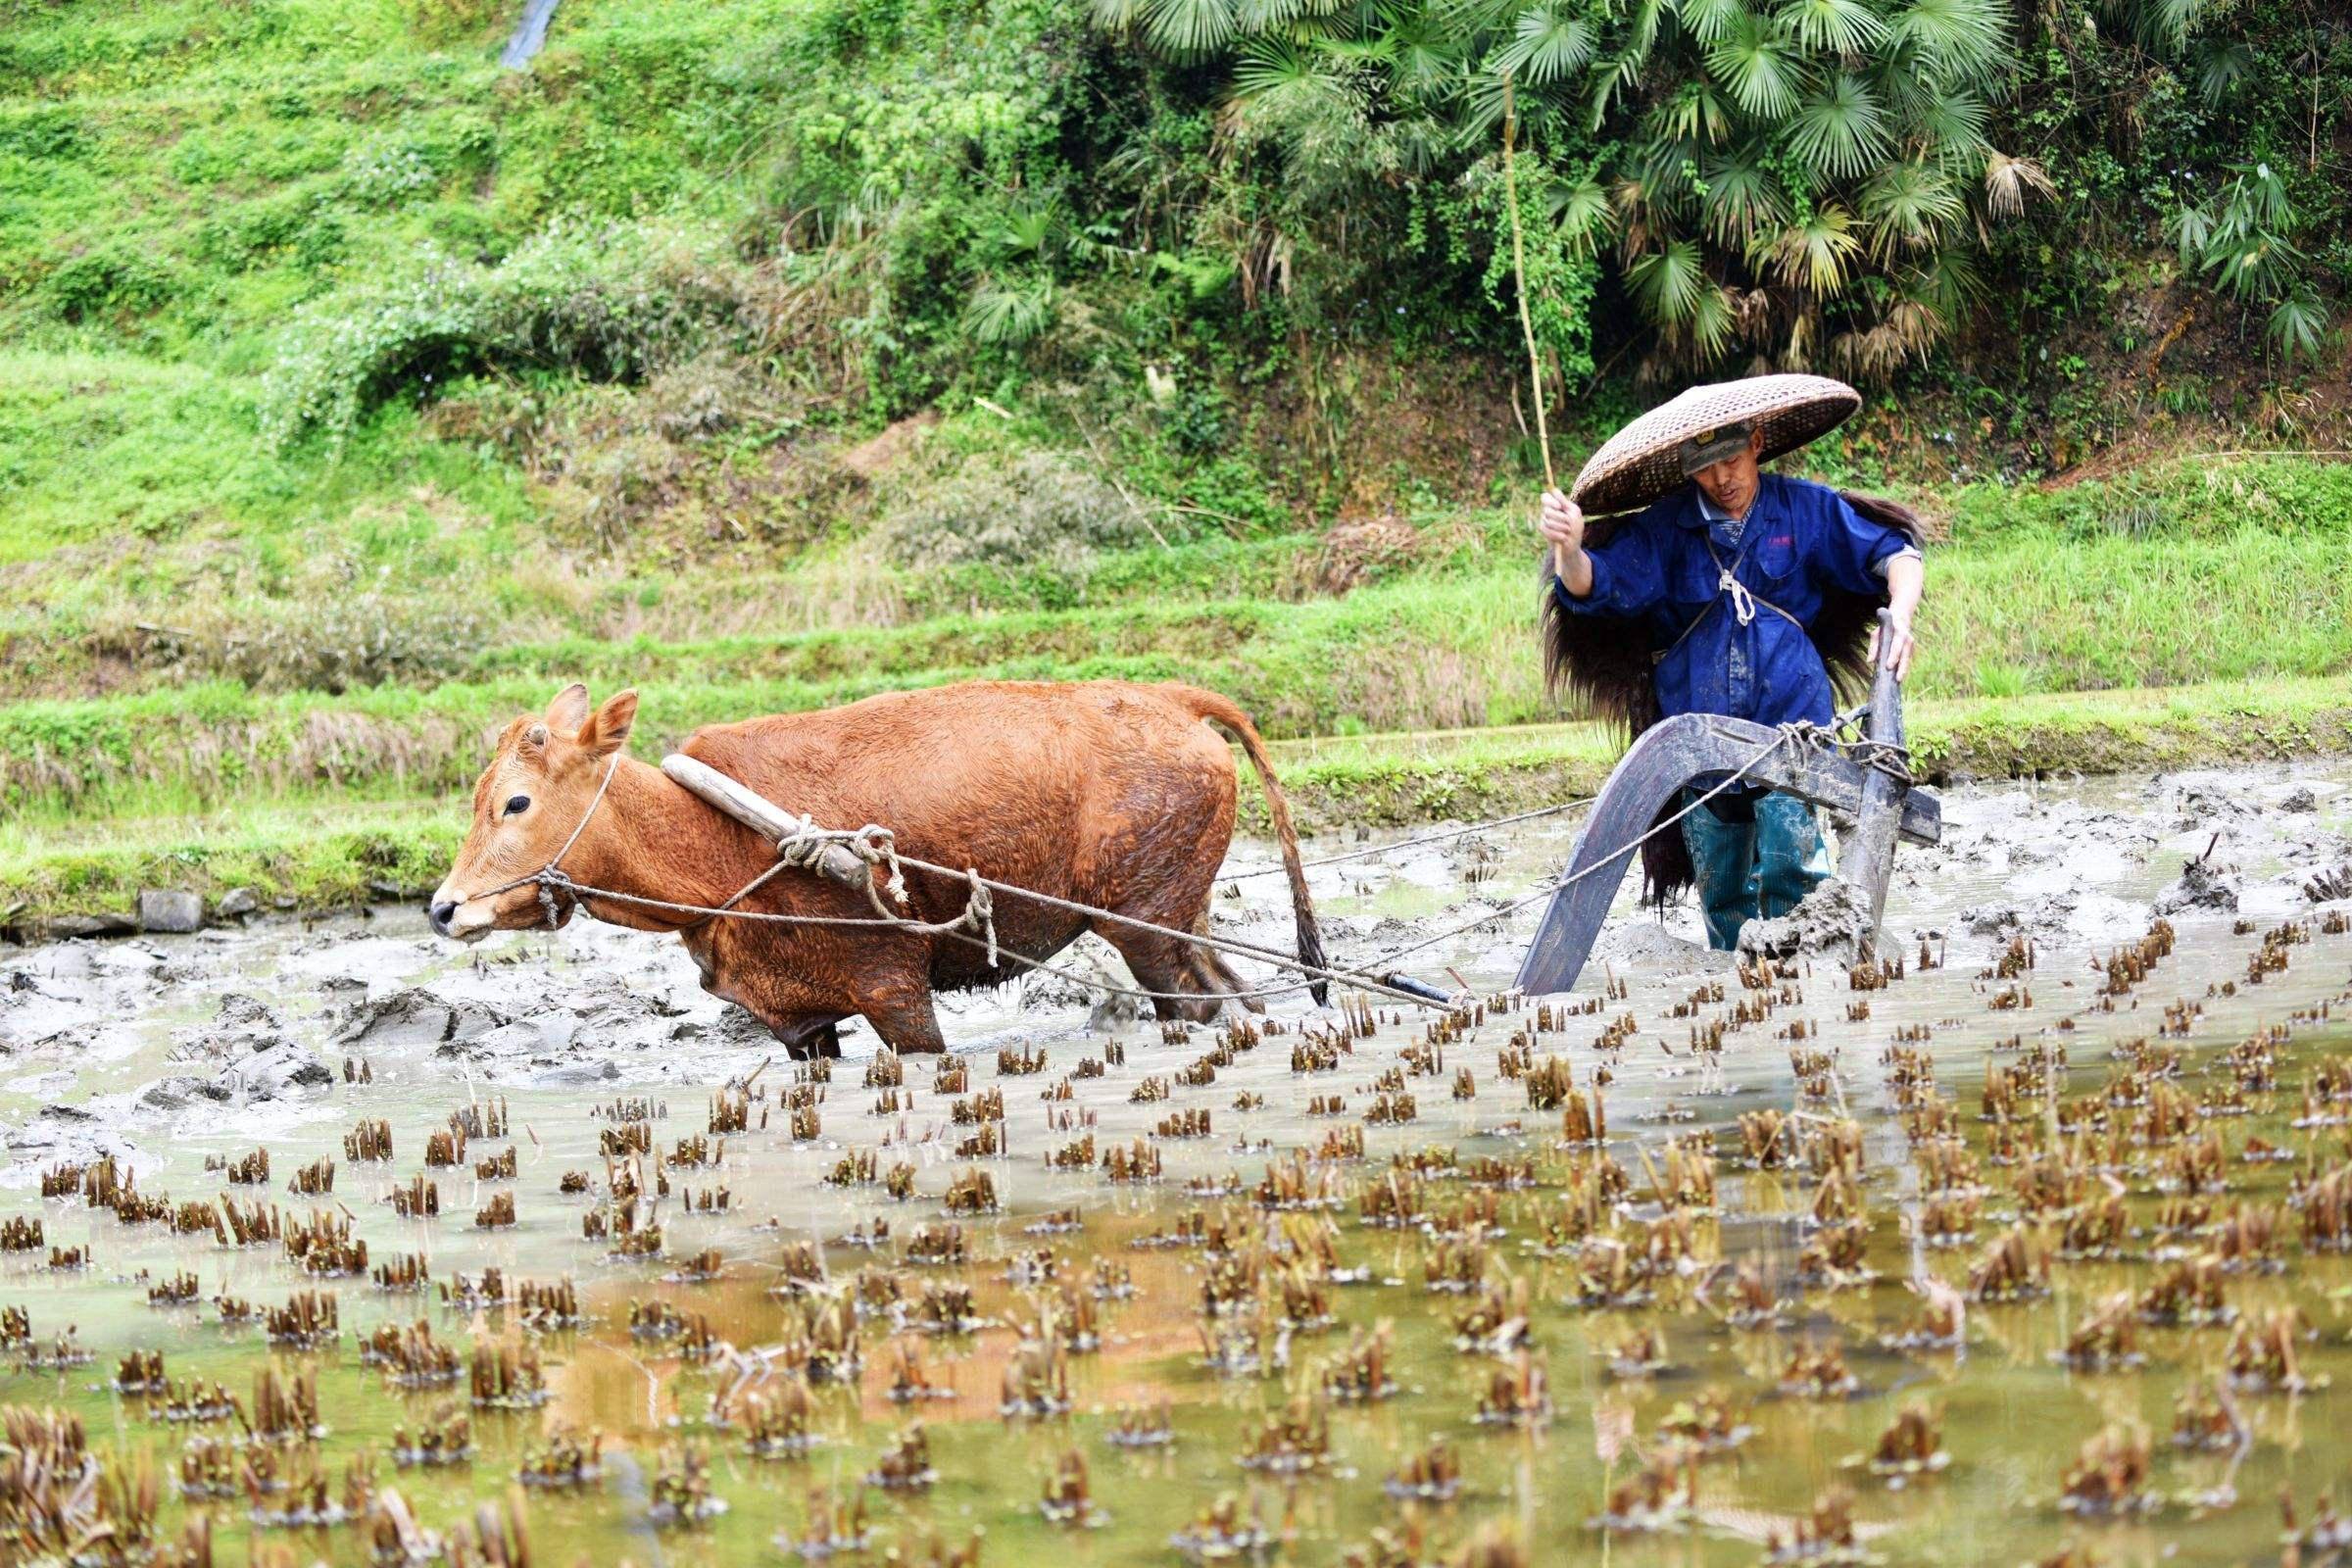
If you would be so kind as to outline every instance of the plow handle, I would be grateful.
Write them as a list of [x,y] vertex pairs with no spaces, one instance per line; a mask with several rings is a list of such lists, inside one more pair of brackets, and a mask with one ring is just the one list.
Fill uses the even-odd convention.
[[[1865,950],[1874,947],[1883,918],[1905,789],[1894,777],[1874,767],[1866,777],[1854,831],[1845,847],[1838,874],[1864,897],[1868,912],[1867,927],[1858,935]],[[1900,681],[1892,661],[1891,612],[1882,608],[1878,612],[1877,652],[1865,732],[1869,741],[1900,748],[1904,741]]]

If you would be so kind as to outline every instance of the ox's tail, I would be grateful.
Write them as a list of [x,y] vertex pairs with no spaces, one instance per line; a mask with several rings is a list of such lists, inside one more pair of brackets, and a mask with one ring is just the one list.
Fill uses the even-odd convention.
[[[1226,697],[1198,688],[1178,685],[1171,689],[1197,715],[1229,731],[1239,742],[1262,785],[1289,880],[1295,914],[1298,957],[1300,963],[1322,969],[1326,959],[1288,805],[1259,735],[1249,716]],[[1328,981],[1312,977],[1309,991],[1318,1005],[1329,1004]]]

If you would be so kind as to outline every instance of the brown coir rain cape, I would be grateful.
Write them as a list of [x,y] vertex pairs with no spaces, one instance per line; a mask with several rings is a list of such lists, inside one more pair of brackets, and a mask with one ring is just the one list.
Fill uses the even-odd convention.
[[[1614,527],[1636,525],[1631,515],[1690,482],[1681,471],[1682,443],[1732,423],[1748,422],[1763,430],[1763,460],[1791,451],[1838,426],[1860,406],[1859,394],[1835,378],[1778,373],[1691,388],[1630,423],[1596,451],[1578,475],[1570,496],[1588,514],[1587,544],[1602,544]],[[1547,557],[1543,620],[1547,690],[1619,731],[1627,744],[1660,719],[1652,672],[1656,651],[1647,625],[1639,619],[1567,612],[1551,594]],[[1824,586],[1824,607],[1809,630],[1841,706],[1861,700],[1870,684],[1868,641],[1883,600]],[[1643,841],[1644,899],[1662,905],[1690,888],[1696,876],[1681,832],[1668,830]],[[1924,549],[1924,534],[1915,513],[1891,500],[1850,491],[1839,492],[1862,517],[1896,530]],[[1680,802],[1669,802],[1659,820],[1680,809]]]

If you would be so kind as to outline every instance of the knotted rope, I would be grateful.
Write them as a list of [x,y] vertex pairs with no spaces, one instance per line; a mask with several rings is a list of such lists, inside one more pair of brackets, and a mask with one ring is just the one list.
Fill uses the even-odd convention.
[[1737,623],[1741,626],[1749,625],[1755,617],[1755,600],[1746,586],[1736,578],[1731,568],[1721,569],[1719,580],[1719,592],[1730,595]]
[[1907,789],[1915,786],[1918,781],[1913,765],[1913,755],[1906,744],[1869,738],[1862,727],[1871,710],[1866,702],[1845,713],[1837,715],[1823,738],[1861,764],[1886,774]]
[[896,904],[905,906],[907,901],[904,871],[898,856],[894,830],[870,823],[854,830],[828,829],[817,826],[807,812],[799,814],[792,831],[776,842],[777,855],[784,862],[796,868],[816,869],[825,851],[837,847],[847,849],[872,870],[888,869],[887,890]]
[[[828,875],[822,859],[832,849],[845,849],[862,863],[865,873],[858,882],[880,921],[894,929],[921,935],[974,932],[984,941],[990,968],[1000,967],[1001,949],[994,921],[992,886],[970,865],[963,870],[968,890],[963,909],[952,918],[930,923],[901,913],[909,905],[904,867],[893,829],[870,823],[855,830],[818,827],[807,812],[795,817],[793,829],[775,842],[778,859],[728,899],[682,929],[688,929],[729,912],[746,897],[785,869],[803,869]],[[900,908],[895,909],[883,901],[885,891]],[[930,870],[946,869],[918,861]],[[875,874],[886,870],[878,886]],[[861,918],[850,923],[874,924]]]

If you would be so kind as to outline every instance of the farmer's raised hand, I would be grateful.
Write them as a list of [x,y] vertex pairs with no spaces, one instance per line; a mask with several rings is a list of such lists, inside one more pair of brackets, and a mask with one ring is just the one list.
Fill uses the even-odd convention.
[[1554,573],[1572,596],[1582,597],[1592,592],[1592,564],[1584,552],[1585,517],[1579,506],[1555,488],[1543,494],[1537,529],[1550,548]]
[[[1888,595],[1886,621],[1882,623],[1890,635],[1889,659],[1898,682],[1906,680],[1915,649],[1913,618],[1924,593],[1924,564],[1916,552],[1904,552],[1888,560],[1886,566]],[[1873,668],[1877,666],[1881,629],[1873,626],[1870,653]]]
[[1582,549],[1585,519],[1582,510],[1563,493],[1554,489],[1543,494],[1538,528],[1556,555],[1571,555]]

